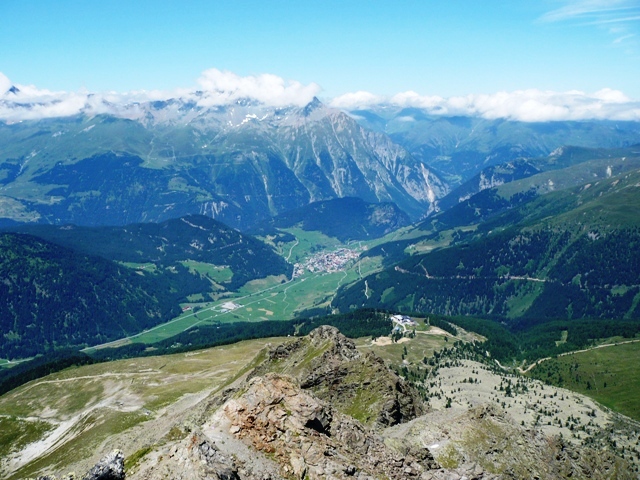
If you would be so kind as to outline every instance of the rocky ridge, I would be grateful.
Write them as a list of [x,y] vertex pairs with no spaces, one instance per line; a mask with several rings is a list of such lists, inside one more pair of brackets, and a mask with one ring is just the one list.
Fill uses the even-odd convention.
[[252,373],[252,375],[263,375],[268,372],[273,372],[291,375],[296,378],[302,388],[310,391],[320,399],[330,404],[339,411],[351,415],[365,424],[383,427],[393,425],[415,418],[426,411],[423,402],[416,391],[403,379],[387,367],[379,357],[371,353],[363,354],[357,350],[353,342],[341,334],[335,327],[321,326],[310,333],[307,337],[293,340],[277,347],[269,352],[267,360]]
[[[488,401],[478,388],[492,388],[499,375],[483,370],[478,374],[479,364],[469,362],[469,369],[454,377],[456,366],[443,367],[439,381],[451,397],[458,388],[458,378],[474,370],[482,379],[467,395],[453,401],[451,407],[444,407],[434,400],[429,410],[410,384],[394,373],[375,354],[364,354],[334,328],[325,326],[312,331],[307,337],[291,339],[280,345],[263,350],[254,364],[258,366],[224,390],[214,394],[193,407],[189,418],[180,420],[174,427],[180,434],[153,445],[129,462],[126,479],[151,480],[168,478],[183,479],[268,480],[301,478],[316,479],[396,479],[447,480],[476,479],[637,478],[628,464],[612,451],[581,446],[569,439],[517,421],[510,412]],[[370,397],[381,396],[378,402],[369,402]]]
[[[351,478],[372,479],[381,476],[392,479],[417,478],[439,466],[427,449],[418,447],[401,454],[387,446],[378,432],[387,425],[400,423],[416,417],[426,410],[423,402],[411,386],[386,367],[374,354],[363,355],[356,349],[355,344],[332,327],[322,326],[310,333],[308,337],[294,339],[264,352],[264,361],[248,374],[247,379],[202,403],[183,427],[191,432],[185,439],[148,454],[127,478],[150,480],[158,478],[227,478],[231,479],[322,478]],[[355,406],[365,414],[365,424],[345,413]],[[177,463],[181,466],[178,476]]]

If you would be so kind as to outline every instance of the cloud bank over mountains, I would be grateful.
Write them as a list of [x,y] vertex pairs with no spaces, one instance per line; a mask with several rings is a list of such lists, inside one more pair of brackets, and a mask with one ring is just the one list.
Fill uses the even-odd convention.
[[302,106],[307,104],[320,92],[321,87],[314,83],[304,85],[296,81],[286,81],[282,78],[272,74],[265,74],[241,77],[234,73],[213,68],[204,71],[198,81],[206,95],[199,103],[203,106],[213,106],[229,104],[241,99],[250,98],[258,101],[268,106],[284,106],[293,105]]
[[[85,114],[89,115],[108,114],[134,119],[142,116],[145,102],[175,99],[193,103],[200,109],[232,104],[240,100],[248,99],[268,107],[304,106],[322,91],[317,83],[304,84],[269,74],[240,76],[232,72],[211,68],[202,73],[195,88],[170,91],[144,91],[91,93],[83,91],[73,92],[55,92],[29,85],[15,85],[0,71],[0,120],[11,122]],[[474,94],[445,98],[438,96],[421,95],[411,90],[387,97],[364,91],[347,93],[328,101],[329,106],[347,111],[384,106],[420,108],[431,114],[447,116],[460,115],[496,119],[500,118],[528,122],[572,120],[615,120],[640,121],[640,101],[630,99],[621,91],[604,88],[592,94],[579,91],[556,92],[533,89],[489,94]]]
[[640,102],[632,100],[619,91],[610,89],[603,89],[591,94],[579,91],[556,92],[531,89],[511,92],[458,96],[444,98],[437,96],[424,96],[412,91],[400,93],[388,98],[379,97],[367,92],[359,92],[352,94],[346,94],[333,99],[330,104],[334,107],[349,110],[368,108],[381,104],[403,107],[421,108],[434,115],[456,116],[460,115],[496,119],[501,118],[526,122],[534,122],[572,120],[623,120],[640,121]]

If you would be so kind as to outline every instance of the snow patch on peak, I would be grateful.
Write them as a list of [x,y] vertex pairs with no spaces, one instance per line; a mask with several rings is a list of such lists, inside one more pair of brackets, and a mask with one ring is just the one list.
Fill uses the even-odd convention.
[[241,125],[247,123],[252,120],[258,120],[258,116],[255,114],[246,114],[245,117],[240,124]]

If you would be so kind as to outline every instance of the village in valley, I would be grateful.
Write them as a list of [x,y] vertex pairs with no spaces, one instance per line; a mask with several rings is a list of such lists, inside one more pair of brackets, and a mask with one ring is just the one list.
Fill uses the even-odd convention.
[[313,273],[318,273],[323,272],[328,273],[332,273],[343,270],[349,262],[357,259],[360,254],[358,251],[346,248],[340,248],[331,252],[324,251],[311,256],[306,259],[303,262],[294,264],[294,269],[293,278],[301,276],[306,272]]

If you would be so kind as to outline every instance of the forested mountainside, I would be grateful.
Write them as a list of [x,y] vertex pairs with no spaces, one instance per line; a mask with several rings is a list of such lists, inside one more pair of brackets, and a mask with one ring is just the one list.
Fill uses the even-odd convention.
[[[360,306],[393,308],[401,310],[450,314],[492,315],[500,317],[577,318],[640,318],[640,255],[636,247],[640,241],[640,220],[636,213],[640,205],[640,172],[632,172],[595,183],[532,198],[519,207],[507,211],[480,225],[476,232],[459,233],[453,246],[424,254],[416,254],[382,271],[343,289],[332,304],[342,310]],[[406,243],[396,246],[402,251]],[[367,255],[381,253],[382,248]],[[393,255],[396,261],[402,253]]]
[[[209,282],[205,282],[204,291],[211,290],[210,281],[215,281],[219,289],[234,290],[251,280],[272,275],[291,275],[292,267],[268,245],[253,237],[241,233],[209,217],[198,215],[191,215],[158,223],[146,223],[132,224],[121,227],[112,226],[92,227],[69,225],[62,226],[44,225],[25,225],[18,227],[18,231],[28,233],[87,254],[98,255],[110,260],[140,264],[152,264],[160,271],[171,268],[171,276],[184,274],[185,266],[195,263],[209,264],[227,270],[227,278],[211,278]],[[192,291],[184,294],[199,293]]]
[[0,233],[0,351],[0,357],[9,358],[31,356],[64,347],[100,343],[134,333],[168,320],[179,313],[178,299],[165,278],[142,274],[99,257],[81,254],[29,235],[9,233]]
[[26,357],[47,351],[100,343],[137,333],[144,329],[169,320],[181,313],[179,302],[185,302],[192,294],[204,299],[236,290],[249,281],[270,276],[282,276],[283,280],[291,276],[292,267],[269,246],[254,238],[240,233],[208,217],[195,215],[167,221],[160,224],[135,224],[122,227],[92,227],[36,225],[18,227],[21,233],[2,233],[2,261],[0,267],[2,298],[6,300],[0,308],[2,340],[0,344],[0,357]]

